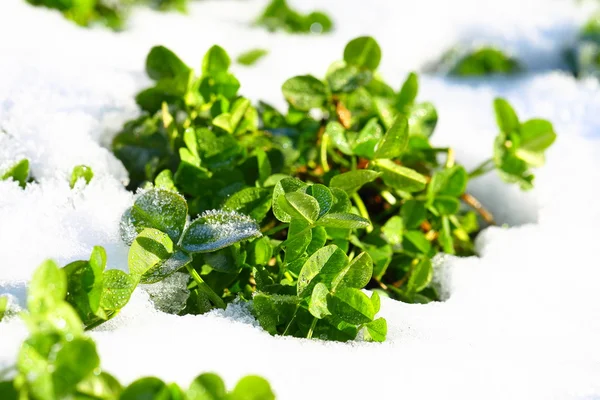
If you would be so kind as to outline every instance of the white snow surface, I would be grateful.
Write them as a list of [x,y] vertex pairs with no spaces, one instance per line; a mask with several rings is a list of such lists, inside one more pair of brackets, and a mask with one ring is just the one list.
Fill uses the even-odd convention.
[[[97,342],[104,369],[127,383],[141,376],[154,375],[186,386],[199,372],[220,372],[230,387],[244,374],[261,374],[270,380],[279,399],[354,399],[377,398],[442,399],[600,399],[600,267],[598,259],[600,156],[600,93],[597,81],[577,81],[559,70],[562,51],[573,39],[590,10],[574,1],[506,0],[401,1],[289,0],[301,10],[324,9],[333,16],[337,29],[333,34],[319,37],[273,34],[248,26],[264,5],[265,1],[206,0],[193,3],[189,15],[163,14],[137,9],[126,32],[117,34],[101,28],[80,29],[62,18],[57,12],[29,6],[23,0],[1,0],[0,15],[0,171],[21,157],[29,157],[37,183],[22,190],[13,182],[0,182],[0,294],[9,293],[22,307],[27,280],[43,259],[52,258],[62,264],[87,257],[95,244],[107,248],[109,267],[126,269],[127,247],[118,238],[118,220],[133,199],[123,186],[127,173],[106,147],[123,122],[139,114],[133,95],[149,83],[144,73],[144,57],[153,45],[167,45],[192,66],[199,67],[202,55],[212,44],[220,44],[233,56],[253,47],[269,48],[270,54],[252,68],[233,66],[246,96],[284,106],[279,86],[291,75],[311,73],[322,76],[330,62],[341,58],[344,45],[350,38],[369,33],[382,44],[383,56],[380,72],[397,88],[408,72],[437,57],[452,44],[497,43],[519,57],[532,72],[521,78],[479,82],[422,76],[419,99],[433,101],[441,115],[434,143],[456,147],[458,159],[470,168],[490,156],[496,130],[491,101],[499,94],[509,99],[523,119],[540,117],[552,120],[559,138],[547,155],[548,164],[537,171],[535,190],[525,193],[502,183],[493,173],[473,183],[470,188],[508,228],[489,228],[477,239],[479,257],[464,258],[442,257],[436,265],[436,277],[447,299],[427,305],[409,305],[383,298],[381,314],[388,322],[388,339],[384,344],[354,343],[345,344],[272,337],[262,330],[241,304],[230,305],[226,311],[202,316],[173,316],[157,311],[140,288],[120,316],[91,334]],[[15,317],[0,324],[0,368],[14,362],[17,350],[27,331]],[[69,190],[68,177],[74,165],[89,164],[96,173],[89,186]]]

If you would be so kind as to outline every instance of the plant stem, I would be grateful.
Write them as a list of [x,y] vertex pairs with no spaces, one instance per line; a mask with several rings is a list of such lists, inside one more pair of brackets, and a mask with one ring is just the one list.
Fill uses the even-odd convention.
[[386,190],[382,190],[384,191],[381,191],[381,196],[391,205],[395,205],[397,202],[397,200],[393,194]]
[[451,149],[453,148],[448,148],[447,153],[447,157],[445,166],[446,168],[450,168],[454,166],[455,162],[455,155],[453,150]]
[[330,171],[330,168],[328,164],[327,155],[327,149],[329,141],[329,136],[326,134],[324,134],[321,141],[320,154],[322,170],[326,173]]
[[213,304],[219,308],[223,309],[227,308],[222,298],[217,295],[210,287],[208,284],[206,284],[194,268],[189,264],[187,264],[186,267],[188,271],[198,286],[199,290],[206,294]]
[[[366,219],[370,221],[370,219],[368,211],[364,203],[358,194],[359,193],[353,193],[352,196],[351,196],[355,204],[358,209],[361,216]],[[366,228],[367,233],[371,233],[373,230],[372,224]]]
[[266,231],[262,232],[264,236],[270,236],[288,227],[290,225],[287,223],[285,223],[280,225],[269,229]]
[[494,168],[494,163],[493,159],[489,159],[480,164],[473,170],[468,174],[470,179],[472,179],[480,176],[485,174],[490,171]]
[[286,327],[286,328],[283,333],[282,336],[285,336],[287,333],[291,325],[295,318],[300,305],[298,303],[297,305],[293,315],[292,319],[291,319]]
[[315,328],[318,321],[318,320],[316,317],[314,318],[308,333],[307,335],[307,339],[312,339],[312,337],[314,329]]
[[460,197],[465,203],[475,209],[482,217],[486,222],[492,225],[496,225],[492,214],[486,209],[482,205],[475,197],[467,193],[465,193]]

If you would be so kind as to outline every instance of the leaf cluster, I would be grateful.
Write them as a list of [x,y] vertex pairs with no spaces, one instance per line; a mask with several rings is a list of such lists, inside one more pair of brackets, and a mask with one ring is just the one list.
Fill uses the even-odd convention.
[[[28,287],[27,310],[22,316],[29,330],[29,337],[22,343],[15,366],[0,376],[0,392],[5,400],[29,399],[33,400],[80,399],[125,400],[150,399],[175,400],[270,400],[275,398],[269,383],[261,377],[250,375],[242,378],[231,392],[227,390],[222,379],[214,373],[204,373],[195,378],[186,390],[173,383],[168,384],[155,377],[140,378],[124,388],[111,374],[100,370],[100,361],[94,341],[84,334],[84,326],[78,315],[79,309],[73,309],[69,296],[79,297],[81,287],[73,287],[73,269],[76,262],[61,269],[51,260],[43,263],[36,271]],[[104,249],[95,247],[89,262],[90,268],[103,268],[105,261]],[[80,275],[83,281],[87,281],[85,276]],[[6,380],[9,375],[12,379]]]
[[[376,317],[381,295],[409,302],[427,302],[438,298],[433,282],[433,259],[438,253],[474,255],[473,241],[482,226],[494,223],[492,215],[467,191],[468,181],[495,169],[504,181],[529,189],[533,181],[532,168],[540,167],[555,136],[551,123],[537,118],[522,123],[504,98],[494,102],[499,130],[491,157],[470,173],[456,161],[451,147],[434,147],[430,141],[438,121],[438,112],[432,103],[418,101],[419,77],[411,72],[398,91],[387,85],[377,73],[382,51],[373,37],[357,37],[347,44],[339,61],[333,62],[322,79],[308,74],[293,77],[284,82],[281,90],[289,106],[285,113],[262,101],[255,106],[238,93],[240,84],[229,71],[230,58],[222,47],[214,46],[205,54],[199,77],[170,50],[158,46],[150,51],[145,68],[156,84],[135,97],[145,114],[126,125],[113,141],[113,149],[131,174],[130,190],[145,189],[124,219],[126,242],[131,243],[130,270],[140,271],[142,283],[153,283],[186,266],[191,292],[182,313],[201,313],[237,298],[247,301],[262,326],[270,333],[348,341],[362,335],[369,340],[384,340],[386,331],[385,320]],[[360,289],[364,288],[378,289],[370,298]],[[201,215],[188,225],[184,220]]]
[[523,71],[524,67],[516,58],[504,52],[498,48],[490,46],[481,46],[473,49],[457,46],[447,51],[435,64],[426,67],[431,72],[435,72],[457,77],[478,77],[494,75],[512,75]]
[[308,14],[303,14],[293,9],[288,5],[286,0],[271,0],[257,20],[256,24],[265,28],[270,31],[284,31],[290,33],[300,34],[313,33],[325,33],[330,32],[333,28],[333,23],[328,15],[320,11],[314,11]]

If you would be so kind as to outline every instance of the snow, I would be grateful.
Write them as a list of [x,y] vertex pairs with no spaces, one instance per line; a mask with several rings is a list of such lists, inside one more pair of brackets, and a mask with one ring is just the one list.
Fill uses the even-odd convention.
[[[2,0],[0,12],[0,171],[24,156],[30,159],[37,183],[21,190],[15,182],[0,182],[0,293],[9,293],[23,305],[26,282],[43,259],[52,258],[61,264],[88,257],[94,244],[106,247],[109,268],[126,269],[128,248],[119,239],[119,220],[134,198],[123,187],[127,172],[105,146],[125,121],[139,114],[132,96],[149,83],[143,72],[145,56],[152,45],[164,44],[198,69],[203,53],[213,44],[221,44],[233,56],[259,46],[271,52],[253,68],[233,67],[245,95],[283,107],[280,85],[293,74],[323,74],[330,63],[341,57],[344,44],[353,37],[371,33],[383,47],[381,74],[398,88],[407,73],[434,59],[455,42],[471,45],[483,42],[503,45],[535,72],[520,78],[476,82],[422,76],[420,99],[434,102],[441,118],[433,142],[456,147],[457,158],[471,168],[489,155],[496,131],[491,102],[496,94],[507,97],[522,118],[542,117],[552,120],[559,138],[548,154],[548,164],[536,173],[536,188],[527,194],[503,184],[493,173],[473,183],[469,190],[487,204],[499,221],[514,227],[487,229],[477,241],[480,257],[465,258],[441,257],[436,261],[436,279],[447,300],[427,305],[409,305],[382,298],[381,315],[388,320],[389,340],[382,344],[354,343],[346,344],[271,337],[258,326],[242,303],[205,316],[172,316],[156,310],[147,292],[139,288],[121,314],[94,333],[104,368],[126,382],[149,374],[186,385],[200,372],[215,371],[223,375],[230,387],[245,373],[261,374],[269,379],[280,399],[327,398],[600,399],[600,302],[597,295],[599,277],[597,239],[600,162],[600,99],[597,81],[578,81],[555,69],[562,66],[561,54],[591,10],[572,1],[510,0],[405,1],[291,0],[300,10],[323,9],[333,15],[337,30],[332,36],[310,37],[272,34],[247,26],[265,3],[260,1],[209,0],[194,2],[189,15],[161,14],[142,9],[133,14],[128,32],[117,34],[99,28],[84,30],[69,23],[54,11],[31,7],[21,0]],[[0,323],[0,368],[12,363],[26,331],[17,318]],[[70,190],[67,180],[73,167],[82,163],[91,166],[95,175],[89,185]],[[178,292],[176,279],[155,291]]]

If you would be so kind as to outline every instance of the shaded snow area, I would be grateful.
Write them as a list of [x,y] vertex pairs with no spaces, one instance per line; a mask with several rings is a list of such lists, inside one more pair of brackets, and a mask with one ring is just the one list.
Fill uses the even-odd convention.
[[[31,7],[21,0],[0,0],[0,170],[23,157],[29,157],[37,183],[21,190],[15,182],[0,182],[0,293],[11,293],[13,302],[23,304],[26,281],[43,259],[53,258],[62,264],[87,257],[95,244],[107,248],[109,267],[126,269],[128,247],[118,239],[118,222],[133,196],[122,187],[128,173],[106,147],[123,122],[139,114],[133,95],[149,83],[144,72],[145,55],[154,44],[166,45],[196,69],[209,46],[221,44],[233,57],[249,48],[264,47],[271,53],[251,68],[233,67],[245,96],[284,106],[280,85],[292,75],[312,73],[322,77],[331,62],[341,58],[345,43],[356,36],[371,34],[382,46],[381,74],[397,89],[409,71],[421,67],[455,43],[497,43],[522,60],[532,72],[519,79],[474,82],[422,76],[419,99],[433,101],[441,118],[433,140],[436,145],[452,145],[468,169],[489,157],[496,130],[491,101],[498,95],[506,96],[523,119],[542,117],[552,121],[559,138],[547,154],[547,165],[536,172],[536,189],[527,193],[503,184],[493,173],[477,181],[469,188],[508,228],[489,228],[477,239],[479,257],[438,259],[435,277],[447,299],[443,302],[415,306],[382,298],[381,315],[388,320],[388,339],[384,344],[360,343],[345,344],[272,337],[261,329],[241,303],[205,316],[174,316],[157,311],[144,290],[139,288],[123,313],[94,333],[104,368],[127,383],[146,374],[187,385],[199,372],[216,371],[232,386],[243,374],[265,375],[280,399],[356,399],[379,398],[435,399],[600,399],[600,264],[597,257],[600,220],[600,92],[597,82],[577,81],[561,71],[563,52],[589,13],[575,2],[471,0],[440,1],[370,0],[291,0],[299,10],[325,9],[333,17],[338,29],[331,35],[316,37],[271,34],[248,25],[266,3],[259,1],[229,0],[195,1],[188,16],[136,10],[127,32],[116,34],[104,29],[81,30],[54,11]],[[12,362],[27,331],[17,318],[0,324],[0,368]],[[69,190],[68,175],[77,164],[91,165],[95,175],[89,186]],[[155,287],[152,292],[176,297],[181,290],[173,278],[171,287]]]

